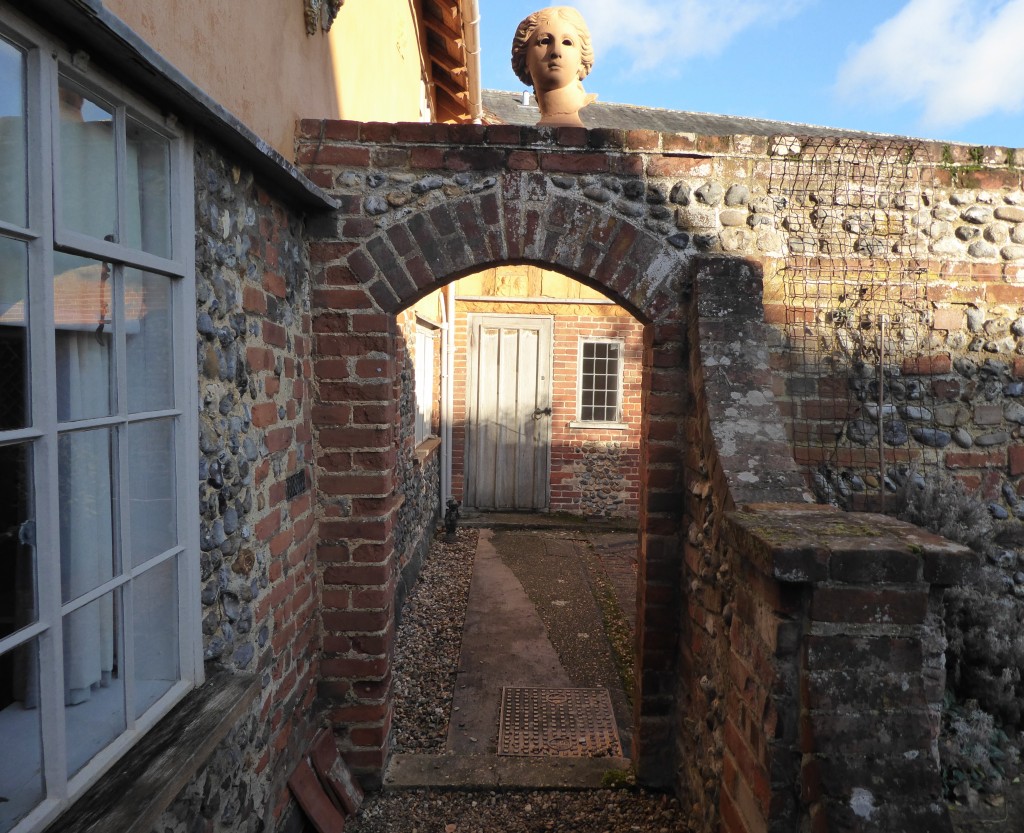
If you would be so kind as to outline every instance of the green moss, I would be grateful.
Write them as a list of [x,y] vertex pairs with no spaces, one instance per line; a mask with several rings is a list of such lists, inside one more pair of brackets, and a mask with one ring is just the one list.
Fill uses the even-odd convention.
[[610,770],[603,773],[601,784],[602,788],[607,789],[630,789],[636,785],[636,779],[634,773],[630,770]]

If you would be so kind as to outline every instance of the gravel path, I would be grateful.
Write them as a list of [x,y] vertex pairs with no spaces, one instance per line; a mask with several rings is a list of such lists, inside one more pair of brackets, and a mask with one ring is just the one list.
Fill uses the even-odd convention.
[[583,792],[548,791],[482,792],[415,790],[370,796],[357,817],[346,822],[346,833],[550,833],[635,833],[684,833],[688,828],[675,800],[663,795],[640,792],[603,790]]
[[443,754],[446,741],[448,725],[478,534],[476,529],[457,530],[457,543],[447,543],[443,535],[437,535],[422,568],[419,581],[406,599],[396,637],[394,734],[397,753]]
[[[588,833],[685,833],[689,826],[674,797],[633,789],[581,791],[469,790],[409,789],[369,793],[357,816],[348,819],[345,828],[348,833]],[[475,529],[459,529],[456,544],[437,537],[425,562],[417,585],[407,598],[397,633],[395,677],[396,703],[395,722],[396,752],[438,755],[444,753],[448,720],[457,669],[477,538]]]

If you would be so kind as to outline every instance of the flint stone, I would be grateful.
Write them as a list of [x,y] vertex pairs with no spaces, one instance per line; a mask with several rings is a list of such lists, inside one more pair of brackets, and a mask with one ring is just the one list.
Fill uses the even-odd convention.
[[996,431],[987,433],[977,437],[975,443],[981,447],[985,447],[1003,444],[1009,441],[1010,437],[1008,432],[1004,431]]
[[722,186],[716,182],[706,182],[694,192],[698,200],[709,206],[716,206],[721,202],[724,192]]
[[952,437],[955,443],[960,447],[966,449],[972,447],[973,443],[973,439],[969,431],[962,427],[953,430]]
[[927,408],[918,406],[912,406],[908,405],[903,409],[905,418],[917,421],[930,421],[933,416],[932,411]]
[[998,520],[1006,520],[1009,516],[1009,514],[1005,508],[998,504],[993,502],[988,504],[987,507],[992,517]]
[[993,213],[996,219],[1014,223],[1020,223],[1024,222],[1024,208],[1018,206],[1008,205],[997,207]]
[[985,224],[991,222],[993,218],[993,212],[991,208],[980,206],[973,206],[962,212],[961,216],[965,221],[976,224]]
[[669,199],[672,203],[685,206],[689,205],[691,197],[691,189],[689,185],[683,182],[679,182],[674,185],[670,192]]
[[922,444],[930,447],[943,448],[949,444],[952,440],[951,436],[948,432],[936,429],[921,427],[915,427],[911,432],[915,439]]
[[886,423],[883,427],[883,438],[888,445],[900,446],[907,443],[909,438],[906,424],[898,420],[893,420]]
[[998,254],[998,250],[990,243],[983,241],[977,241],[968,246],[968,254],[972,257],[983,259],[994,259]]
[[413,184],[412,187],[414,193],[421,194],[441,188],[444,183],[441,177],[434,175],[428,175]]
[[598,203],[605,203],[609,201],[613,198],[612,192],[597,186],[591,186],[584,189],[584,196]]
[[863,420],[854,420],[849,423],[847,427],[847,435],[850,440],[861,445],[866,445],[872,442],[877,433],[877,425],[873,423]]
[[734,206],[743,205],[747,203],[749,199],[749,190],[747,186],[740,184],[733,184],[728,190],[725,195],[725,204],[728,206]]

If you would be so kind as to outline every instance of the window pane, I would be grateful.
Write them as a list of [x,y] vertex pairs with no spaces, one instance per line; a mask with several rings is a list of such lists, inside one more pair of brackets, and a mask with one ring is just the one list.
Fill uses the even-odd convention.
[[[0,446],[0,471],[4,472],[0,480],[0,638],[5,637],[25,626],[35,622],[38,616],[35,586],[35,565],[33,528],[32,489],[29,445]],[[0,673],[0,684],[7,678]]]
[[136,716],[143,714],[179,680],[178,606],[177,559],[172,558],[151,569],[133,581],[133,628]]
[[113,112],[90,98],[71,82],[61,77],[59,85],[60,121],[60,190],[61,221],[66,228],[102,239],[115,240],[116,224],[116,159]]
[[33,640],[0,656],[0,736],[3,740],[3,753],[0,757],[0,794],[4,799],[0,804],[0,833],[10,830],[44,798],[44,783],[42,771],[41,724],[38,687],[39,681],[37,640]]
[[68,602],[96,588],[113,577],[115,569],[112,519],[113,479],[111,475],[111,438],[109,429],[98,429],[61,435],[58,444],[59,504],[62,601]]
[[124,244],[166,258],[171,258],[170,219],[170,144],[168,140],[131,119],[127,119],[127,175]]
[[121,673],[119,624],[122,620],[119,601],[120,591],[114,591],[66,615],[63,622],[65,694],[65,720],[67,736],[68,776],[74,775],[95,755],[126,729],[123,679]]
[[57,419],[62,422],[111,415],[113,404],[111,364],[112,346],[111,267],[96,260],[56,253],[54,257],[54,310],[56,334]]
[[171,296],[171,282],[168,278],[139,270],[126,268],[124,301],[128,372],[127,376],[128,408],[132,413],[173,407],[174,402]]
[[175,477],[173,423],[170,419],[128,425],[127,432],[128,476],[131,564],[136,566],[176,545]]
[[0,399],[0,430],[10,430],[24,427],[29,424],[28,383],[27,277],[27,244],[0,237],[0,385],[4,395]]
[[27,226],[27,188],[25,90],[25,60],[22,51],[0,38],[0,219],[21,226]]

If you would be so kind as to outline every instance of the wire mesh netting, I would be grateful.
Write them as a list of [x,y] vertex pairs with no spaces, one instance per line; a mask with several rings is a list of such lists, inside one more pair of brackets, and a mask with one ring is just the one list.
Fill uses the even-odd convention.
[[856,508],[859,494],[883,497],[905,477],[919,477],[940,467],[939,448],[950,439],[936,420],[935,403],[942,398],[942,385],[936,385],[930,358],[937,344],[931,330],[932,310],[927,298],[927,254],[915,223],[923,197],[916,162],[921,146],[904,140],[802,138],[797,153],[772,157],[769,192],[789,236],[790,253],[773,279],[787,311],[779,368],[786,384],[781,403],[789,421],[795,455],[818,499]]

